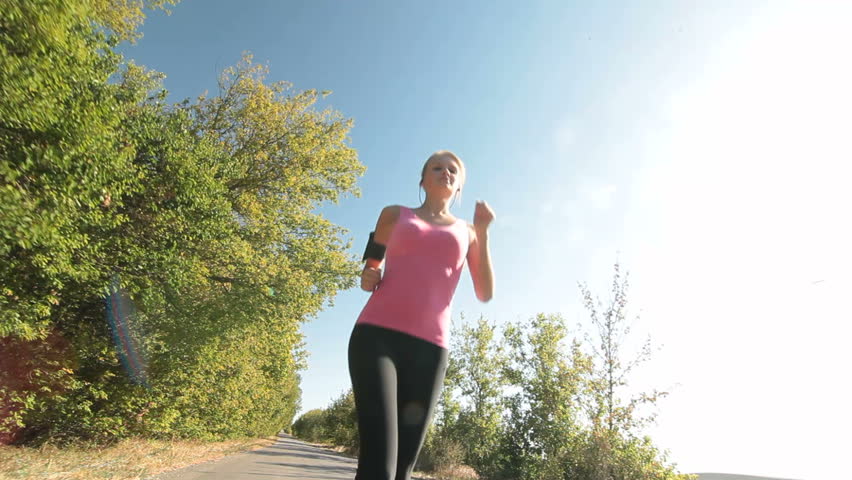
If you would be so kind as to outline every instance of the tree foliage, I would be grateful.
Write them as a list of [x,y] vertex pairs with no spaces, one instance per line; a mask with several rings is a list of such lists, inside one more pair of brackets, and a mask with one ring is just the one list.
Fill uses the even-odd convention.
[[322,409],[313,409],[302,414],[292,425],[292,433],[300,438],[310,442],[321,442],[327,440],[330,436],[326,434],[325,425],[325,411]]
[[[19,365],[15,371],[4,368],[0,396],[10,408],[2,412],[5,432],[18,432],[19,442],[31,438],[111,438],[133,434],[210,438],[273,433],[291,422],[300,402],[299,373],[306,366],[300,323],[316,315],[341,289],[352,287],[358,271],[342,229],[313,211],[323,203],[359,193],[355,181],[365,171],[347,140],[351,122],[332,110],[315,109],[320,93],[266,80],[267,70],[246,54],[238,64],[222,73],[218,93],[170,105],[159,74],[127,61],[113,50],[118,41],[134,38],[145,6],[162,6],[173,2],[121,0],[15,2],[0,11],[0,223],[0,329],[3,365]],[[146,385],[135,384],[122,369],[104,314],[104,297],[115,278],[136,309],[130,321],[148,363]],[[25,373],[32,382],[12,382]]]
[[351,452],[358,452],[360,444],[357,427],[357,413],[355,407],[354,394],[352,390],[348,389],[335,399],[324,412],[324,417],[323,424],[329,443],[344,447]]
[[504,372],[508,361],[503,344],[496,342],[497,328],[484,317],[480,317],[475,324],[469,324],[461,315],[454,334],[448,370],[433,433],[440,441],[432,446],[446,450],[435,456],[439,462],[452,453],[454,445],[463,446],[463,462],[483,468],[497,466],[503,411],[503,391],[509,382]]
[[[633,368],[649,358],[650,348],[647,341],[638,356],[628,361],[621,356],[630,331],[627,321],[627,282],[615,264],[611,300],[606,306],[595,300],[586,285],[579,286],[590,315],[593,333],[571,332],[560,315],[539,314],[526,321],[509,322],[502,327],[502,339],[482,318],[474,328],[463,326],[456,335],[456,346],[451,353],[451,364],[469,370],[448,375],[442,408],[454,414],[442,417],[431,444],[438,445],[450,440],[466,447],[465,461],[486,478],[501,479],[581,479],[602,480],[685,479],[647,437],[641,434],[644,427],[653,420],[653,415],[641,415],[639,407],[643,405],[653,408],[666,392],[643,393],[628,399],[624,395]],[[484,457],[477,454],[480,441],[492,445],[481,431],[465,430],[464,405],[477,405],[482,391],[489,391],[490,404],[499,405],[502,414],[497,427],[497,445]],[[480,378],[476,388],[471,388],[471,379]],[[483,378],[483,365],[492,365]]]
[[324,409],[314,409],[304,413],[293,423],[293,434],[307,441],[330,444],[342,447],[352,453],[357,453],[359,448],[359,441],[357,425],[357,413],[355,407],[353,392],[351,388],[343,392]]

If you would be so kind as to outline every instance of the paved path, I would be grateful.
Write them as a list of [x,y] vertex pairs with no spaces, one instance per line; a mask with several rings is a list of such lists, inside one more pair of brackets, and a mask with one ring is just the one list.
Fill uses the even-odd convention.
[[285,479],[354,480],[357,461],[337,453],[310,445],[285,434],[280,434],[276,443],[267,447],[248,452],[233,455],[214,461],[198,464],[156,476],[153,480],[262,480]]
[[[226,457],[218,460],[202,463],[152,477],[150,480],[263,480],[286,479],[324,480],[354,480],[357,461],[329,450],[313,446],[285,434],[279,434],[276,443],[267,447]],[[698,480],[786,480],[767,477],[702,473]]]

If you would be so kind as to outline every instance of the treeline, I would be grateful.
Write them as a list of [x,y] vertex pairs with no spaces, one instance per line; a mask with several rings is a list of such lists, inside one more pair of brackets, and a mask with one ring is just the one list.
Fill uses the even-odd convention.
[[[628,385],[632,369],[649,358],[650,344],[646,341],[638,352],[628,354],[622,351],[629,331],[627,312],[627,279],[616,264],[610,303],[602,305],[584,284],[580,286],[593,331],[584,335],[572,334],[562,316],[539,314],[529,320],[509,322],[499,328],[483,318],[472,324],[461,321],[454,330],[449,365],[440,402],[417,468],[436,473],[440,479],[475,478],[525,480],[579,479],[588,480],[686,480],[690,476],[679,473],[642,430],[654,417],[658,402],[667,392],[655,391],[629,395]],[[294,434],[306,440],[343,446],[355,454],[358,449],[357,423],[351,390],[344,393],[327,408],[305,412],[293,425]]]
[[[208,438],[272,434],[289,425],[300,405],[299,372],[306,367],[300,323],[316,314],[341,289],[353,287],[358,271],[343,229],[312,212],[322,203],[357,194],[356,180],[365,171],[347,140],[352,123],[333,110],[318,110],[315,105],[324,92],[294,90],[290,84],[266,82],[266,70],[246,55],[239,64],[222,72],[217,94],[169,105],[160,75],[121,57],[115,47],[136,37],[146,8],[165,8],[172,0],[10,0],[0,8],[0,443],[82,439],[105,441],[131,435]],[[107,320],[107,299],[113,301],[113,327]]]

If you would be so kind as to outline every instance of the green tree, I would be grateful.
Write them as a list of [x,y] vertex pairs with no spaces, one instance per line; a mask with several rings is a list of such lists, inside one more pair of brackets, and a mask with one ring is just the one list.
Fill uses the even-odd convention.
[[359,446],[359,439],[357,425],[357,412],[355,408],[354,394],[351,388],[344,391],[324,409],[316,409],[306,412],[293,423],[293,433],[297,436],[308,441],[326,443],[342,447],[352,453],[357,453]]
[[689,478],[685,475],[677,474],[673,466],[667,463],[665,453],[659,451],[648,437],[641,435],[642,429],[654,420],[654,412],[641,414],[641,407],[656,407],[658,401],[669,393],[655,390],[625,398],[631,374],[636,367],[649,359],[651,351],[650,339],[646,340],[634,358],[625,361],[622,350],[631,331],[627,313],[628,277],[621,275],[620,265],[615,263],[610,301],[605,306],[599,299],[595,299],[586,284],[580,284],[580,290],[594,330],[594,336],[588,336],[586,343],[593,363],[584,387],[582,399],[589,428],[583,433],[582,460],[577,466],[583,477],[591,480],[666,479]]
[[[287,84],[265,82],[266,68],[252,64],[250,55],[222,75],[219,95],[168,105],[160,75],[123,60],[111,50],[117,40],[131,35],[140,1],[20,2],[2,12],[0,79],[4,94],[0,102],[0,200],[4,213],[0,218],[0,336],[6,347],[58,337],[64,351],[33,346],[45,361],[28,364],[39,380],[33,385],[0,388],[4,403],[15,404],[5,429],[26,425],[28,436],[108,439],[132,433],[210,438],[271,433],[291,423],[300,399],[299,376],[305,361],[300,323],[316,315],[343,288],[353,287],[358,265],[347,253],[346,231],[313,212],[321,203],[359,194],[354,182],[364,169],[347,143],[351,122],[332,110],[316,111],[317,91],[294,92]],[[148,363],[149,388],[131,383],[122,370],[104,318],[103,296],[115,275],[138,312],[132,318]],[[118,27],[123,11],[130,17]]]
[[466,447],[465,462],[479,472],[488,476],[494,470],[502,418],[502,407],[503,389],[506,385],[502,372],[507,360],[503,348],[496,337],[496,327],[481,316],[475,325],[462,323],[460,330],[454,337],[452,355],[454,362],[454,383],[460,403],[452,426],[447,425],[444,436]]
[[54,307],[62,301],[64,286],[70,282],[97,282],[104,278],[97,242],[92,241],[90,230],[114,227],[121,220],[103,207],[108,190],[116,196],[137,189],[139,178],[132,166],[134,150],[121,126],[133,104],[132,100],[117,93],[121,87],[108,81],[122,60],[110,49],[116,40],[103,30],[108,15],[114,25],[125,25],[123,9],[107,8],[113,3],[80,1],[41,0],[32,2],[18,1],[6,2],[0,12],[0,157],[0,257],[0,336],[14,336],[27,340],[47,337]]
[[324,428],[329,442],[335,445],[344,447],[351,452],[357,452],[360,445],[357,424],[357,412],[355,406],[354,394],[351,388],[341,393],[339,397],[334,400],[325,411],[324,422]]
[[310,442],[325,442],[328,438],[325,428],[325,411],[322,409],[314,409],[304,413],[293,423],[292,430],[294,435]]
[[627,317],[627,300],[628,280],[627,275],[621,276],[620,268],[617,263],[614,268],[614,275],[610,303],[604,306],[599,299],[595,300],[585,283],[580,285],[585,307],[588,310],[595,337],[586,339],[594,362],[593,375],[589,383],[592,402],[588,404],[589,416],[593,421],[596,428],[602,428],[615,433],[632,433],[653,420],[653,416],[641,417],[637,414],[637,408],[643,404],[654,403],[668,393],[655,391],[649,394],[642,394],[626,401],[622,400],[621,392],[628,386],[630,374],[636,367],[650,358],[651,348],[650,339],[646,340],[636,357],[624,363],[622,349],[631,329]]
[[[133,97],[122,92],[122,87],[109,81],[122,60],[111,48],[122,38],[113,28],[129,36],[133,30],[131,17],[144,3],[76,0],[6,1],[0,11],[0,212],[0,341],[4,345],[0,355],[3,365],[14,364],[24,369],[3,370],[0,398],[9,409],[3,412],[0,426],[7,434],[21,427],[25,413],[44,409],[47,402],[62,402],[68,392],[78,388],[76,353],[61,328],[74,305],[99,297],[110,275],[112,259],[104,255],[96,234],[116,227],[124,220],[105,207],[109,204],[109,192],[120,195],[137,190],[140,179],[131,162],[135,153],[122,126],[134,104]],[[105,342],[85,346],[96,353]],[[74,409],[83,412],[91,406],[83,402]],[[100,398],[108,393],[102,389],[92,393]],[[149,6],[163,6],[166,2],[148,2]]]
[[528,322],[509,324],[504,332],[506,347],[510,360],[504,372],[514,392],[506,396],[506,418],[502,434],[500,478],[536,479],[547,478],[572,478],[578,443],[581,432],[579,401],[583,379],[589,368],[588,358],[581,352],[579,341],[569,342],[567,329],[560,315],[539,314]]

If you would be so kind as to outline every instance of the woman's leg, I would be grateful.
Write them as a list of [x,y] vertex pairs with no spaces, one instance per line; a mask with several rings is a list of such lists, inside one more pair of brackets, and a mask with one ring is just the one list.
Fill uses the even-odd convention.
[[431,343],[408,336],[408,345],[399,353],[405,357],[398,362],[398,394],[397,394],[399,422],[399,446],[395,480],[409,480],[412,473],[442,388],[448,360],[448,351]]
[[398,433],[397,418],[397,372],[382,328],[362,325],[355,325],[350,339],[348,353],[349,367],[357,413],[360,445],[356,480],[392,480],[396,469]]

